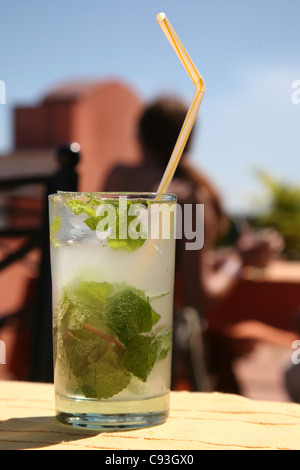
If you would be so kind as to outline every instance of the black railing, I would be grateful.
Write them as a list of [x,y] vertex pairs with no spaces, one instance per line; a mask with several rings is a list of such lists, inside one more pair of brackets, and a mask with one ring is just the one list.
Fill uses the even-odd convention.
[[23,237],[22,243],[17,249],[7,252],[0,262],[0,271],[4,270],[13,264],[23,259],[31,251],[36,248],[40,249],[39,272],[36,284],[35,293],[31,308],[27,304],[17,312],[11,312],[1,315],[0,322],[0,327],[12,318],[21,317],[30,310],[30,345],[28,371],[28,380],[43,382],[49,382],[53,380],[52,318],[52,297],[48,219],[48,195],[60,190],[69,191],[78,191],[78,175],[76,169],[80,156],[78,144],[68,144],[57,148],[57,156],[59,164],[58,170],[51,176],[44,175],[21,178],[17,177],[0,182],[0,193],[31,185],[43,185],[43,194],[39,208],[34,208],[35,222],[26,221],[26,213],[22,214],[22,224],[12,224],[8,213],[8,221],[0,229],[0,241],[9,238]]

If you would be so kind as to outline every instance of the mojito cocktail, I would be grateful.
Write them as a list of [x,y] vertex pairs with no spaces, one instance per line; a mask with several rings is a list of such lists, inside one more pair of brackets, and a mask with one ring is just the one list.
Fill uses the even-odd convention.
[[165,421],[168,415],[170,389],[175,245],[175,226],[176,196],[169,194],[148,194],[72,193],[60,192],[49,197],[51,258],[53,301],[54,372],[57,418],[70,425],[102,429],[134,428],[158,424]]

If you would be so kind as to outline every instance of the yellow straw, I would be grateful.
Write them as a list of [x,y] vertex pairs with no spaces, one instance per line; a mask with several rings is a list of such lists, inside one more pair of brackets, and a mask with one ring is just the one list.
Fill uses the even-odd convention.
[[205,82],[190,58],[173,28],[164,13],[159,13],[157,16],[157,20],[164,33],[172,46],[183,65],[189,75],[195,86],[195,93],[191,104],[182,127],[168,164],[158,189],[157,193],[163,193],[167,191],[179,162],[185,146],[193,126],[205,92]]

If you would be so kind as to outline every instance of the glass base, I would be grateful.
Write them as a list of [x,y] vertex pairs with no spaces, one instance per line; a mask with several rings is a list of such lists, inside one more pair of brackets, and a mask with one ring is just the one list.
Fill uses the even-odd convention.
[[102,401],[82,399],[77,399],[56,395],[56,407],[57,413],[56,418],[62,423],[73,427],[104,431],[130,430],[137,429],[159,425],[165,422],[169,415],[169,392],[166,395],[154,398],[135,401]]
[[59,413],[56,417],[61,423],[73,426],[73,427],[107,431],[130,430],[160,425],[166,421],[168,417],[168,413],[163,413],[139,414],[109,415],[75,414]]

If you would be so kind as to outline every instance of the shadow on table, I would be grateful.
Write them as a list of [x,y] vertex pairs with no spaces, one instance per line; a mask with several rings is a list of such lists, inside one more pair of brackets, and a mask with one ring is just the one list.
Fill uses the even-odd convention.
[[38,417],[12,418],[6,421],[0,421],[0,450],[10,450],[33,449],[48,447],[83,439],[90,438],[94,436],[99,435],[99,431],[83,429],[75,429],[59,423],[55,417],[42,416]]

